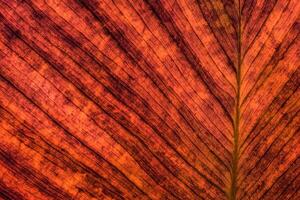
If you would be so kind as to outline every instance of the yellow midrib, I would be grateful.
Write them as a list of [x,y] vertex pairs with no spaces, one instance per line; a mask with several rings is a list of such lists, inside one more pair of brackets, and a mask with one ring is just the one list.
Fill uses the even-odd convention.
[[236,77],[237,83],[236,104],[235,107],[234,126],[234,130],[233,137],[234,147],[232,155],[232,159],[231,178],[231,182],[229,194],[229,200],[236,200],[237,186],[238,165],[239,155],[239,144],[238,146],[239,138],[239,132],[240,112],[240,95],[241,75],[241,24],[241,13],[240,0],[239,0],[239,4],[238,7],[239,11],[238,16],[238,20],[237,47],[238,45],[237,57],[238,61],[237,62],[237,73]]

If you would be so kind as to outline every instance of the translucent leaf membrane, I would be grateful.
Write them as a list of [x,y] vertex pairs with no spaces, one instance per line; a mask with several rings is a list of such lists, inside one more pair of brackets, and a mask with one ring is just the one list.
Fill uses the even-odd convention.
[[75,199],[188,199],[248,200],[269,199],[300,200],[300,137],[299,132],[300,86],[300,53],[299,25],[300,4],[298,0],[141,0],[62,0],[58,1],[30,0],[0,0],[0,178],[0,199]]

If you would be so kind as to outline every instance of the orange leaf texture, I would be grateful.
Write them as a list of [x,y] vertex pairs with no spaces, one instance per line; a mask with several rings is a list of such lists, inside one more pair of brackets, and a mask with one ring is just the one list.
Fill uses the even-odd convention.
[[300,0],[0,0],[0,199],[9,200],[201,200],[300,200],[300,40]]

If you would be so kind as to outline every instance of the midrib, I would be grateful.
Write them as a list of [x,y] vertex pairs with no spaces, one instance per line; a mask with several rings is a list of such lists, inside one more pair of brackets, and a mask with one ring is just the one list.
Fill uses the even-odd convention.
[[237,186],[238,165],[239,155],[239,144],[238,146],[239,140],[239,134],[240,114],[240,95],[241,75],[241,24],[241,13],[240,0],[239,0],[238,4],[238,19],[237,48],[237,71],[236,76],[237,86],[236,101],[235,108],[234,121],[233,146],[234,144],[232,155],[231,177],[231,182],[229,194],[229,200],[236,200]]

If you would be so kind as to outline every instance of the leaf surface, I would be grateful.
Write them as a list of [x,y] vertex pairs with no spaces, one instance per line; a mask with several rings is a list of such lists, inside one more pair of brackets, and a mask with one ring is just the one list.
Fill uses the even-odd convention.
[[227,199],[232,200],[257,199],[300,199],[300,173],[299,98],[300,4],[298,0],[151,0],[140,1],[132,0],[63,0],[59,1],[27,0],[0,0],[0,189],[0,197],[4,199],[206,199]]

